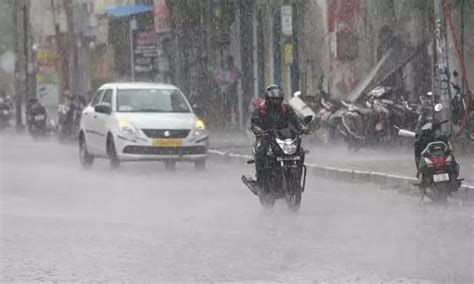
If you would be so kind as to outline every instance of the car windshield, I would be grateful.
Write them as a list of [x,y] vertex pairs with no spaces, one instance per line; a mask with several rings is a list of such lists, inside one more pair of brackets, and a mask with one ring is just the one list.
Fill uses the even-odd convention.
[[179,90],[173,89],[123,89],[117,91],[117,112],[150,112],[163,113],[170,112],[189,113],[191,110],[186,100]]

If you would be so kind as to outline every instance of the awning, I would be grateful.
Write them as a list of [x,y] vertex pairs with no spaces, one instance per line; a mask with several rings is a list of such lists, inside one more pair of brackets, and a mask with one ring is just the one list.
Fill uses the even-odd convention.
[[138,14],[152,11],[152,6],[140,4],[136,4],[138,5],[132,5],[122,6],[110,9],[107,10],[108,17],[109,16],[115,17],[119,17],[132,16]]

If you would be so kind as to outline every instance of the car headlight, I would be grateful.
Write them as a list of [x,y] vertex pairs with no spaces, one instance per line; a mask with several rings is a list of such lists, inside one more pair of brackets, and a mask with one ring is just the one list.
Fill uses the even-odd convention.
[[117,123],[118,128],[121,136],[126,139],[132,140],[139,137],[141,135],[140,134],[137,128],[127,120],[118,120]]
[[201,120],[197,120],[195,124],[195,129],[200,130],[205,130],[206,128],[205,123]]
[[206,128],[205,123],[201,120],[197,120],[195,124],[195,128],[193,130],[193,135],[196,136],[201,136],[206,134]]
[[286,155],[292,155],[296,153],[297,149],[297,144],[296,146],[295,140],[289,139],[284,140],[276,139],[276,140],[278,144],[282,150]]

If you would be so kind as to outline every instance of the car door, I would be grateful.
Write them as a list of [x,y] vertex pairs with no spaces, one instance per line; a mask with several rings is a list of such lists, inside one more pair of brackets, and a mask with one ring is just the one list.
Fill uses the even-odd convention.
[[[106,155],[106,141],[108,129],[107,128],[107,123],[110,117],[110,114],[98,113],[96,111],[95,116],[96,118],[94,124],[94,129],[97,135],[97,145],[100,152],[98,153],[101,155]],[[113,89],[105,89],[101,99],[100,104],[108,104],[112,107]]]
[[88,151],[92,154],[98,154],[98,143],[99,139],[95,131],[96,125],[95,127],[96,119],[96,113],[94,108],[101,100],[103,94],[105,90],[99,89],[94,95],[90,103],[84,110],[82,114],[81,123],[81,128],[84,132],[86,139]]

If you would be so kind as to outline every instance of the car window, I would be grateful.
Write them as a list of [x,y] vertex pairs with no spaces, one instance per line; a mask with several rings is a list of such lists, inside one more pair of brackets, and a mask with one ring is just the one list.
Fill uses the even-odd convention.
[[97,105],[100,101],[101,97],[103,93],[103,90],[98,90],[94,95],[92,99],[90,104],[92,105],[90,106],[94,106]]
[[117,91],[117,111],[122,112],[170,112],[189,113],[191,110],[183,94],[178,89],[123,89]]
[[103,96],[102,97],[101,103],[108,103],[108,104],[112,105],[112,97],[113,91],[109,89],[105,91]]

